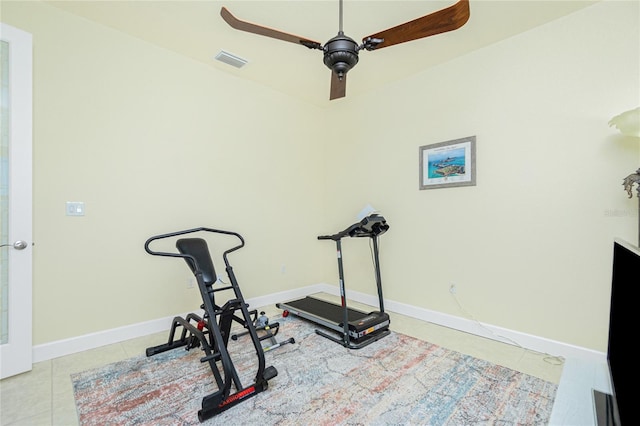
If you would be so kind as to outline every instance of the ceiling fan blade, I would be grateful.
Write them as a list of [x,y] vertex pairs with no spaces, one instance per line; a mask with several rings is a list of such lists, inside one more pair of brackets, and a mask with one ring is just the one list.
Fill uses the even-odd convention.
[[347,74],[344,74],[341,79],[340,79],[336,73],[332,71],[331,74],[330,100],[341,98],[346,96],[346,84]]
[[468,20],[470,15],[469,4],[469,0],[460,0],[455,4],[446,8],[375,34],[363,38],[363,42],[367,50],[374,50],[446,32],[461,28]]
[[220,13],[222,17],[231,27],[235,29],[252,33],[285,41],[302,45],[311,49],[322,49],[322,44],[316,41],[270,28],[237,19],[229,10],[222,6]]

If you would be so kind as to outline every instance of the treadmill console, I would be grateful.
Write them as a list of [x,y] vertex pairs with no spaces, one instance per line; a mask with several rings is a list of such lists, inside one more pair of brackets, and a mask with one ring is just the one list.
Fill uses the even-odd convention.
[[329,239],[337,241],[345,237],[370,237],[372,238],[382,234],[388,230],[389,226],[383,216],[375,214],[373,214],[364,218],[360,221],[350,226],[346,229],[333,235],[326,235],[317,237],[321,240]]
[[381,235],[389,229],[389,226],[383,216],[375,214],[363,218],[359,223],[352,226],[354,228],[349,234],[350,237],[359,237],[364,236],[368,237]]

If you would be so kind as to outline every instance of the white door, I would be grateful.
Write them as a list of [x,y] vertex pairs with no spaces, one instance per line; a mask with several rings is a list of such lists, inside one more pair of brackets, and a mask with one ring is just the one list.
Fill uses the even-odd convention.
[[31,370],[32,366],[32,38],[30,34],[7,25],[0,23],[0,71],[1,91],[0,132],[2,147],[0,169],[1,192],[0,215],[1,257],[0,276],[1,280],[0,303],[0,379]]

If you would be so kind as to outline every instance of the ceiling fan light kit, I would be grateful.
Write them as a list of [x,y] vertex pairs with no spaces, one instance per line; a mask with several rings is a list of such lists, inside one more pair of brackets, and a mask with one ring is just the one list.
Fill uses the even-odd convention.
[[220,15],[232,28],[301,45],[310,49],[318,49],[324,52],[323,62],[331,71],[331,79],[330,100],[346,97],[346,74],[359,62],[358,52],[363,49],[370,51],[450,31],[460,28],[468,21],[470,15],[469,0],[459,0],[451,6],[402,24],[363,38],[360,45],[351,38],[344,34],[342,26],[342,6],[343,0],[339,0],[339,29],[338,34],[323,45],[319,42],[309,39],[238,19],[222,6]]

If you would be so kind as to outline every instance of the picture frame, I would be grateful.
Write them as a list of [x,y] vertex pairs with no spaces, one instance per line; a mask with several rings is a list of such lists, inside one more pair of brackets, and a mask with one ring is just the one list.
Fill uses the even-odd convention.
[[463,138],[421,146],[419,148],[419,190],[453,187],[470,186],[476,186],[476,136],[469,136]]

